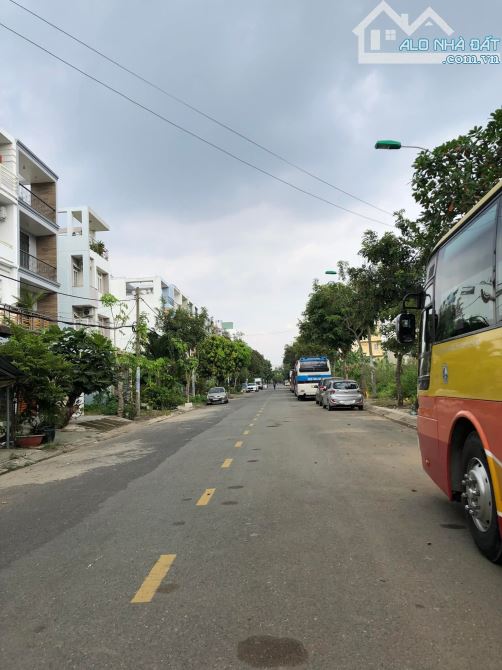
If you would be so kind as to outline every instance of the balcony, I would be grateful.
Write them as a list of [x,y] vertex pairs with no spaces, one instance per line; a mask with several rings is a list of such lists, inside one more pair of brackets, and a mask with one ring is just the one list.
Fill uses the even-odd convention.
[[19,182],[18,195],[19,201],[26,205],[49,221],[55,224],[56,222],[56,209],[50,205],[24,185]]
[[24,269],[52,282],[57,282],[57,268],[24,251],[20,251],[20,268]]
[[8,327],[8,325],[13,323],[29,330],[39,330],[47,328],[54,322],[37,312],[9,305],[0,305],[0,323]]
[[16,198],[17,180],[15,175],[3,165],[0,162],[0,189],[2,189],[9,195],[13,198]]

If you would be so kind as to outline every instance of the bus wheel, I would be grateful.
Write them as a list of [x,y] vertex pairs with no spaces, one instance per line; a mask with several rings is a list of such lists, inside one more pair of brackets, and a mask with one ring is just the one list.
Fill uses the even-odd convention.
[[468,436],[465,441],[463,451],[463,475],[462,484],[463,490],[462,497],[469,529],[478,548],[488,559],[495,563],[502,563],[502,541],[499,533],[497,512],[489,468],[484,450],[480,438],[474,430]]

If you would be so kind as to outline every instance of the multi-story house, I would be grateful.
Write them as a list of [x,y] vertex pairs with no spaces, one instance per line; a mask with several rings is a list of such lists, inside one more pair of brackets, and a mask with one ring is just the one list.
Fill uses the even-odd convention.
[[[127,311],[131,313],[128,322],[134,321],[135,317],[132,301],[135,297],[136,289],[139,289],[141,301],[140,310],[147,322],[148,328],[155,329],[158,309],[166,310],[182,308],[187,310],[195,316],[199,311],[198,307],[194,305],[193,301],[184,294],[175,285],[170,284],[159,276],[139,277],[111,277],[110,281],[110,292],[127,306],[131,305]],[[130,328],[117,330],[116,335],[116,345],[123,350],[132,349],[133,345],[133,338]]]
[[110,292],[110,278],[108,252],[103,241],[98,238],[95,234],[109,231],[108,225],[88,206],[63,208],[58,213],[60,227],[58,235],[58,267],[62,294],[59,298],[61,322],[74,322],[90,326],[95,324],[103,334],[110,337],[110,310],[100,302],[102,295]]
[[0,322],[10,321],[19,323],[29,328],[43,327],[58,319],[58,297],[57,240],[58,226],[56,214],[57,208],[57,175],[23,143],[0,130]]

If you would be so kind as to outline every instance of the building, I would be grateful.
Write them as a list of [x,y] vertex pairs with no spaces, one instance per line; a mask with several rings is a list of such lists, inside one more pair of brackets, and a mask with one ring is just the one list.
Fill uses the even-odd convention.
[[[110,292],[124,304],[131,307],[127,310],[130,314],[129,323],[135,320],[133,301],[137,289],[139,289],[141,301],[140,310],[146,319],[149,329],[155,329],[158,309],[175,309],[182,308],[187,310],[190,314],[195,315],[199,314],[199,309],[190,298],[174,285],[169,283],[159,276],[139,277],[111,277],[110,281]],[[116,346],[124,350],[132,350],[134,339],[131,329],[117,329],[116,336]]]
[[[382,336],[379,328],[377,328],[375,333],[371,335],[372,354],[374,359],[381,359],[385,357],[386,353],[382,346]],[[367,338],[363,338],[365,339],[361,339],[361,346],[362,352],[364,356],[369,356],[369,343]],[[352,351],[358,352],[359,350],[357,343],[354,343],[352,347]]]
[[110,327],[111,323],[109,308],[102,305],[100,300],[104,293],[110,293],[110,278],[108,252],[104,243],[96,234],[109,231],[108,225],[88,206],[67,208],[57,211],[60,227],[58,233],[58,267],[61,291],[69,295],[59,295],[59,316],[63,327],[65,321],[81,323],[87,325],[96,324],[104,335],[111,337]]
[[57,175],[23,143],[0,130],[0,320],[17,322],[29,328],[40,328],[58,319],[58,293],[57,240],[58,226],[56,214],[57,208]]

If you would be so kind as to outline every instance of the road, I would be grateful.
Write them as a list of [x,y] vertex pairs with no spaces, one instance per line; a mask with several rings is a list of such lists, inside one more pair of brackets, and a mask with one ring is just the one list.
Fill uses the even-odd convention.
[[368,412],[327,412],[278,388],[233,400],[228,406],[208,408],[101,443],[0,478],[0,663],[3,670],[93,668],[196,670],[293,667],[319,670],[500,669],[502,640],[500,629],[502,571],[481,557],[469,538],[459,506],[451,505],[421,471],[415,431]]

